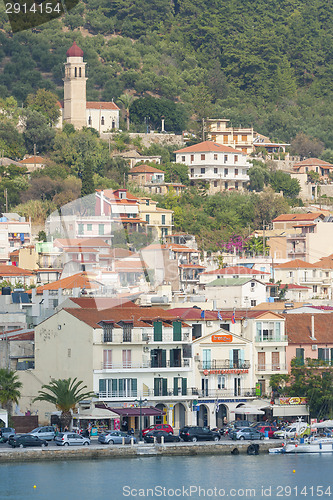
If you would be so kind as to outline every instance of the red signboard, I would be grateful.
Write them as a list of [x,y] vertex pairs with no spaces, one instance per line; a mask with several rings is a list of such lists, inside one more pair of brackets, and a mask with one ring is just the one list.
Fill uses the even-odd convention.
[[231,336],[233,335],[223,334],[213,334],[211,338],[212,342],[216,343],[227,342],[232,342],[233,337]]
[[249,370],[247,369],[215,369],[207,370],[207,369],[203,371],[204,376],[205,375],[212,374],[240,374],[249,373]]

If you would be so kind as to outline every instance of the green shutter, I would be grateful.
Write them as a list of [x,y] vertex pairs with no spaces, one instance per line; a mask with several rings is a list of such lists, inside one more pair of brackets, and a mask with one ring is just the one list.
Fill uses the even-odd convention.
[[297,362],[299,365],[303,365],[304,363],[304,349],[302,348],[296,348],[296,354]]
[[136,397],[137,395],[137,379],[131,379],[131,386],[132,396]]
[[330,365],[333,366],[333,348],[331,348],[330,352],[331,356],[330,361]]
[[167,396],[167,379],[162,379],[162,396]]
[[178,377],[174,377],[174,388],[173,390],[174,396],[178,396],[178,379],[179,381]]
[[325,359],[324,356],[324,349],[322,348],[318,348],[318,358],[319,360],[323,360]]
[[177,341],[175,342],[181,341],[181,322],[179,321],[174,321],[173,324],[173,341]]
[[160,381],[159,383],[160,379],[158,378],[154,378],[154,396],[158,396],[160,395],[159,393]]
[[161,367],[166,367],[166,350],[162,350],[162,358]]
[[116,379],[112,379],[112,395],[115,396],[117,395],[118,391],[118,380]]
[[155,321],[154,324],[154,341],[160,342],[161,340],[162,342],[162,322],[160,321]]
[[102,393],[106,393],[106,379],[99,379],[99,392]]
[[182,395],[185,396],[187,395],[187,378],[182,378]]
[[170,367],[173,367],[174,365],[174,351],[172,348],[170,351]]
[[123,396],[124,387],[124,383],[123,379],[119,379],[119,396]]

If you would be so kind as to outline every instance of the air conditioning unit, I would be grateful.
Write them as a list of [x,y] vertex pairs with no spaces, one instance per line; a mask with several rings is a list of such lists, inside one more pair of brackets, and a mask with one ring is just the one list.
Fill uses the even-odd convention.
[[194,360],[198,362],[200,361],[200,356],[194,356]]
[[212,322],[211,321],[207,321],[207,326],[210,327],[212,326]]
[[312,350],[314,351],[317,350],[317,345],[313,344],[312,346]]
[[143,348],[143,352],[149,352],[149,350],[150,350],[148,346],[144,346]]
[[188,340],[189,338],[189,334],[190,333],[186,332],[184,334],[184,340]]
[[183,359],[183,363],[184,367],[189,367],[190,365],[190,360],[188,359]]

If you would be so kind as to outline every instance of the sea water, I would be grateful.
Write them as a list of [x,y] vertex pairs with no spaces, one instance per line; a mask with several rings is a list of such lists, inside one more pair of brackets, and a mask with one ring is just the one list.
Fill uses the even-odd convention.
[[182,498],[200,499],[205,498],[270,498],[275,499],[288,498],[292,499],[317,498],[321,497],[327,499],[333,496],[333,454],[273,455],[261,454],[257,456],[240,455],[236,456],[152,457],[128,459],[107,459],[74,461],[32,462],[0,465],[0,499],[27,500],[117,500],[139,498],[169,499]]

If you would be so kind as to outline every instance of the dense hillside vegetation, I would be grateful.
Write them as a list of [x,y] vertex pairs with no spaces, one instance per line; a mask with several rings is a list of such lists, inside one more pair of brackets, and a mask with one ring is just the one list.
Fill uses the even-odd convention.
[[[55,91],[61,98],[63,69],[66,50],[74,38],[82,46],[88,65],[88,99],[116,100],[125,90],[138,97],[148,95],[165,98],[182,105],[181,114],[187,120],[210,116],[229,117],[234,125],[252,125],[262,133],[283,141],[290,141],[299,131],[322,140],[326,148],[333,148],[333,56],[333,4],[324,0],[195,0],[87,0],[81,3],[61,20],[55,20],[40,27],[37,32],[27,31],[12,35],[1,4],[0,17],[0,98],[12,95],[22,104],[28,95],[40,87]],[[195,130],[197,123],[190,120],[186,126]]]

